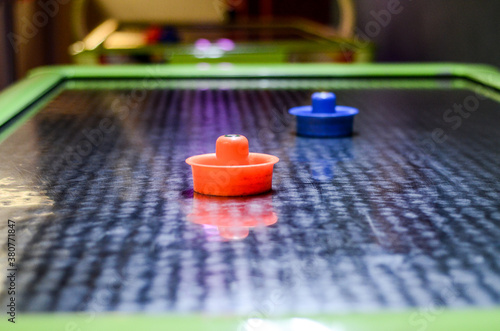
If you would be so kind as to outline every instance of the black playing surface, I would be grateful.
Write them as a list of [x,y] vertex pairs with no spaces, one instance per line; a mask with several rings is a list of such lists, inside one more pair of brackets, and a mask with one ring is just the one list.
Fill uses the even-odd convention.
[[[259,309],[270,314],[292,312],[319,312],[435,306],[486,306],[500,303],[500,105],[495,100],[480,98],[470,90],[452,88],[454,81],[443,81],[439,88],[338,88],[338,103],[360,108],[353,137],[338,139],[300,138],[294,134],[294,120],[287,115],[287,108],[308,104],[311,92],[336,87],[327,80],[295,81],[269,80],[249,81],[247,87],[236,88],[232,81],[171,81],[171,88],[133,91],[108,83],[107,89],[65,89],[0,144],[0,174],[2,239],[6,231],[7,217],[17,222],[18,285],[18,307],[24,311],[148,311],[238,313],[246,314]],[[251,151],[273,154],[281,158],[274,171],[273,193],[253,198],[227,201],[193,196],[191,173],[184,160],[191,155],[213,152],[217,136],[229,133],[241,133],[249,138]],[[237,226],[240,216],[253,213],[278,216],[275,224],[246,229]],[[217,213],[215,218],[232,217],[235,225],[227,228],[192,223],[214,218],[208,214]],[[456,104],[472,112],[449,113]],[[282,88],[272,89],[279,81]]]

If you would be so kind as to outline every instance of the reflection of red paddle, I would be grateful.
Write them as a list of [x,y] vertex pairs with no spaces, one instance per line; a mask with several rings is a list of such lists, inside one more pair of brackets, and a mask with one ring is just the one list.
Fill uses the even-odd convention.
[[262,227],[269,226],[276,223],[278,218],[276,214],[273,210],[272,201],[272,195],[269,194],[265,195],[249,197],[218,197],[210,196],[194,193],[192,211],[188,216],[188,221],[198,224],[204,225],[208,228],[217,227],[220,237],[230,240],[236,240],[245,238],[248,236],[250,228]]

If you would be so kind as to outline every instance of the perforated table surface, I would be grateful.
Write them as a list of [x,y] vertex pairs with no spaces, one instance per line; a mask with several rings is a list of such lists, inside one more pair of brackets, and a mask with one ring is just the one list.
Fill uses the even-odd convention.
[[[38,312],[144,312],[225,316],[300,316],[430,309],[490,309],[500,305],[500,95],[493,86],[481,85],[465,77],[351,75],[347,77],[305,75],[253,77],[235,74],[226,77],[158,77],[150,80],[131,76],[109,78],[89,77],[62,80],[37,101],[4,124],[0,146],[1,232],[7,233],[7,218],[16,222],[17,286],[16,300],[20,314]],[[274,171],[273,190],[268,194],[247,198],[222,199],[193,194],[191,169],[183,160],[192,155],[213,152],[218,135],[238,132],[249,138],[251,151],[273,154],[281,158]],[[336,91],[338,103],[359,108],[352,137],[329,139],[306,138],[295,135],[295,120],[286,113],[292,107],[308,104],[312,91]],[[243,227],[237,219],[254,211],[277,216],[275,224]],[[217,224],[221,212],[233,219],[231,224]],[[418,330],[419,314],[408,322],[409,329]],[[4,286],[1,301],[9,300]]]

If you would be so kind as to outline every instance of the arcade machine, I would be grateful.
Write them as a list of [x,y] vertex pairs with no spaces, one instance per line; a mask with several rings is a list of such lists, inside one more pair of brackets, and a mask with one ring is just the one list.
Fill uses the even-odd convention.
[[[200,17],[190,17],[180,22],[174,11],[171,15],[156,17],[154,11],[147,13],[144,17],[120,12],[122,6],[115,6],[112,1],[99,1],[111,18],[106,19],[91,31],[70,47],[70,52],[76,64],[159,63],[249,63],[264,62],[268,63],[299,62],[371,62],[373,54],[373,45],[368,41],[354,38],[352,33],[354,21],[352,3],[348,1],[339,1],[341,21],[336,29],[304,19],[286,19],[269,21],[265,18],[249,21],[244,19],[236,20],[227,7],[217,6],[218,2],[205,8],[206,16]],[[78,0],[75,4],[73,23],[75,31],[85,31],[85,0]],[[185,1],[186,6],[200,1]],[[160,2],[158,10],[165,6]]]

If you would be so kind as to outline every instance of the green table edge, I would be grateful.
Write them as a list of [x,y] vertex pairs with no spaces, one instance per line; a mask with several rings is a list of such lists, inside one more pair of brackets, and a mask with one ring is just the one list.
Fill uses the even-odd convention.
[[[271,65],[236,65],[232,66],[168,65],[102,66],[59,66],[43,67],[33,70],[29,76],[0,93],[0,126],[50,92],[62,82],[69,79],[129,78],[134,79],[193,78],[223,78],[234,77],[251,78],[295,77],[342,78],[387,77],[391,78],[412,77],[430,78],[437,77],[464,78],[494,89],[500,89],[500,73],[495,67],[473,64],[433,63],[427,64],[297,64]],[[500,330],[500,308],[457,310],[445,309],[431,305],[425,308],[400,312],[383,312],[358,314],[301,316],[273,318],[269,319],[262,317],[257,320],[249,320],[250,316],[208,317],[199,314],[175,315],[161,315],[141,314],[127,315],[116,313],[99,314],[93,313],[69,314],[30,314],[18,313],[16,320],[16,328],[23,330],[123,330],[204,330],[208,331],[241,330],[260,330],[248,323],[270,323],[284,330],[289,330],[288,325],[295,318],[309,319],[325,325],[325,329],[351,331],[432,330],[477,330],[496,331]],[[4,315],[3,323],[11,323],[7,321],[8,315]]]
[[180,64],[172,65],[131,65],[101,66],[97,65],[87,66],[76,66],[72,65],[64,66],[41,67],[32,71],[28,77],[34,77],[43,74],[54,74],[63,76],[67,78],[161,78],[170,78],[237,77],[305,77],[309,76],[322,77],[364,77],[368,76],[379,77],[400,77],[404,76],[417,77],[434,77],[438,76],[459,77],[478,80],[482,83],[489,84],[496,82],[496,87],[500,87],[500,78],[498,70],[492,66],[476,64],[436,63],[401,64],[314,64],[239,64],[230,66],[213,64],[213,65]]
[[63,81],[69,79],[129,78],[134,79],[191,78],[218,78],[239,77],[243,78],[300,77],[337,78],[348,77],[352,78],[361,77],[391,77],[395,78],[406,77],[451,77],[464,78],[495,89],[500,89],[500,72],[492,66],[471,64],[435,63],[427,64],[275,64],[271,65],[249,64],[228,66],[214,65],[135,65],[113,66],[57,66],[41,67],[31,71],[27,78],[20,81],[0,93],[0,127],[21,111],[26,108]]
[[402,331],[410,330],[421,331],[470,331],[474,330],[489,331],[500,331],[500,309],[466,310],[444,310],[440,307],[430,305],[429,307],[408,311],[327,315],[267,317],[261,312],[242,317],[232,316],[209,316],[197,314],[181,315],[102,313],[93,312],[73,314],[28,314],[18,313],[15,320],[15,325],[8,321],[6,316],[1,324],[13,327],[17,330],[84,331],[108,331],[112,330],[127,331],[163,331],[167,330],[180,331],[193,331],[197,330],[212,331],[293,331],[301,330],[312,331]]

